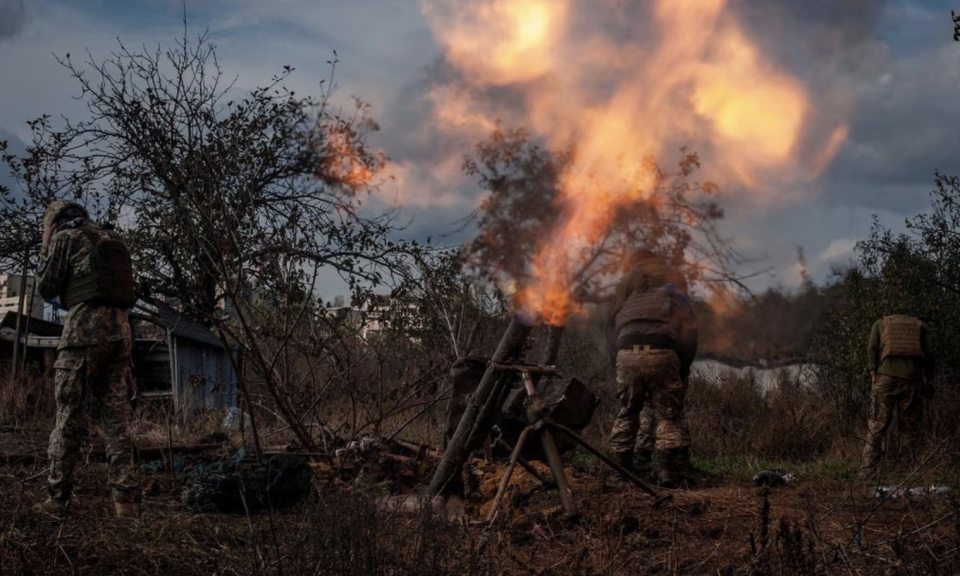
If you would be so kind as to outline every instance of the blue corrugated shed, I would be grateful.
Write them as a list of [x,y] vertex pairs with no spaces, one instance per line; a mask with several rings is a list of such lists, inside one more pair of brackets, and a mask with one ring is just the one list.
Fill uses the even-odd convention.
[[162,329],[162,334],[155,330],[149,338],[150,329],[140,329],[144,334],[138,335],[134,361],[141,360],[137,370],[138,385],[141,395],[148,398],[172,398],[175,410],[186,421],[202,410],[237,407],[237,377],[231,357],[234,351],[227,349],[209,329],[183,315],[171,306],[161,301],[140,299],[133,312],[133,317],[141,321],[149,322]]
[[236,406],[237,401],[235,372],[226,349],[201,346],[196,346],[195,342],[184,338],[173,337],[173,355],[171,365],[175,367],[173,385],[176,392],[178,408],[186,416],[204,409],[222,409]]

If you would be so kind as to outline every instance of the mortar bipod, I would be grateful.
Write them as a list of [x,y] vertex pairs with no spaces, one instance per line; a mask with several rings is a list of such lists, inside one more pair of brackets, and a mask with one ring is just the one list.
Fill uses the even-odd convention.
[[505,371],[511,370],[519,372],[522,377],[527,398],[524,402],[530,424],[522,431],[512,452],[508,465],[501,478],[498,489],[487,517],[488,522],[494,521],[502,498],[508,486],[521,454],[525,443],[533,433],[539,436],[549,468],[559,491],[564,511],[570,516],[577,516],[577,509],[565,473],[560,455],[552,431],[560,431],[592,455],[618,472],[625,478],[654,498],[653,506],[658,507],[663,503],[672,499],[671,495],[660,496],[655,490],[622,466],[605,455],[579,436],[574,430],[554,422],[543,414],[545,406],[541,397],[538,393],[531,374],[546,375],[557,375],[555,368],[521,364],[494,364],[495,369]]

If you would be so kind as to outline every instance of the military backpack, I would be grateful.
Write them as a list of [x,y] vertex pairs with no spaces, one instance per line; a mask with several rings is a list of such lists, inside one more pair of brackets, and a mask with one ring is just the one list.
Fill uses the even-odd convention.
[[91,243],[89,271],[75,275],[70,281],[61,299],[63,306],[68,309],[81,302],[91,302],[97,305],[121,308],[131,308],[137,300],[134,287],[132,260],[128,247],[116,233],[88,225],[75,228],[83,233]]

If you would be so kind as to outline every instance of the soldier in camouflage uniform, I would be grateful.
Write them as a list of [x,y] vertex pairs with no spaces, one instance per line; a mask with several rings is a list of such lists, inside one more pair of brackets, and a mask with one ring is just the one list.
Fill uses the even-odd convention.
[[879,468],[884,456],[884,445],[893,423],[898,431],[902,444],[910,448],[915,447],[916,435],[923,410],[924,399],[932,394],[933,361],[929,333],[924,323],[917,318],[909,315],[898,314],[884,317],[873,324],[868,343],[868,364],[872,380],[871,399],[867,436],[863,453],[860,477],[866,478]]
[[[651,397],[649,393],[638,416],[638,427],[632,462],[624,456],[621,460],[621,464],[628,464],[638,470],[645,470],[652,463],[656,446],[655,442],[657,421],[654,411]],[[616,359],[619,349],[617,345],[618,334],[615,325],[612,321],[607,331],[607,347],[610,353],[610,364],[615,378],[616,372]],[[689,382],[690,364],[695,356],[697,343],[695,337],[692,350],[687,350],[684,358],[688,361],[681,364],[681,375],[684,385],[688,386]],[[686,280],[681,274],[677,273],[669,280],[684,292],[688,291]]]
[[37,270],[39,294],[47,301],[59,299],[61,307],[68,309],[59,343],[55,371],[56,420],[49,444],[50,467],[48,481],[49,498],[42,508],[51,512],[62,510],[69,500],[73,486],[73,473],[83,441],[87,436],[88,412],[91,407],[98,413],[105,440],[109,482],[118,517],[137,517],[139,513],[139,491],[134,469],[132,445],[127,433],[132,388],[131,351],[132,340],[128,314],[135,299],[128,252],[115,234],[94,224],[83,207],[73,202],[56,201],[47,209],[43,220],[44,230],[40,265]]
[[611,322],[617,331],[617,378],[621,408],[613,427],[610,443],[619,463],[629,469],[634,466],[634,449],[644,450],[645,446],[639,445],[637,435],[641,428],[641,415],[648,398],[656,421],[655,446],[659,463],[657,473],[661,486],[674,487],[685,481],[690,464],[689,459],[690,437],[685,417],[684,404],[690,367],[696,354],[698,334],[696,319],[690,301],[676,285],[672,284],[661,261],[648,250],[640,250],[633,257],[634,269],[618,286]]

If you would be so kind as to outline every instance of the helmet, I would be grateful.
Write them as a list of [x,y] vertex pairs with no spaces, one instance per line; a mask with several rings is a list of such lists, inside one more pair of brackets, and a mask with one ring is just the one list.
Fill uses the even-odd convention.
[[50,204],[43,216],[43,225],[44,229],[51,227],[57,220],[63,216],[65,212],[73,211],[78,212],[77,217],[89,218],[89,214],[85,208],[75,202],[66,200],[56,200]]
[[628,265],[633,268],[638,269],[650,286],[658,286],[668,282],[670,277],[669,272],[669,268],[661,257],[651,250],[643,247],[632,252],[628,258]]
[[627,264],[632,267],[639,266],[646,266],[657,265],[662,262],[661,258],[654,252],[647,248],[637,248],[630,253],[627,257]]

